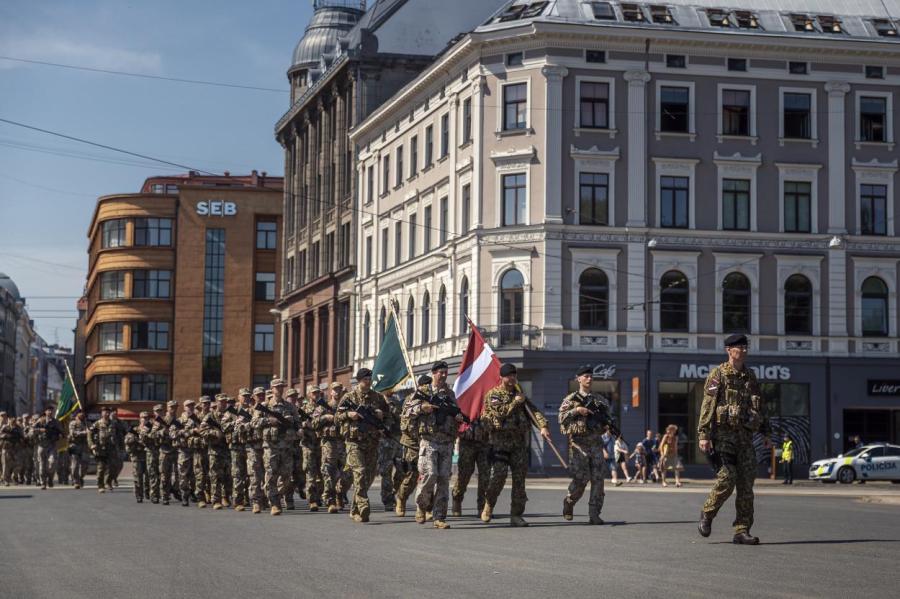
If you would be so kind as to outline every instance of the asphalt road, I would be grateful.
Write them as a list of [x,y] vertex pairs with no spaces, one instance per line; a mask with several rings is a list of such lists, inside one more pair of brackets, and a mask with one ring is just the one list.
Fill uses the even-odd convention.
[[[866,503],[857,497],[759,491],[754,530],[764,544],[755,548],[731,545],[732,500],[721,513],[708,540],[698,536],[694,524],[704,497],[697,485],[672,490],[627,488],[609,490],[603,513],[607,526],[586,526],[586,500],[577,505],[575,522],[564,522],[559,515],[562,491],[550,484],[529,481],[528,529],[508,528],[508,491],[499,499],[497,520],[487,526],[476,519],[472,495],[463,518],[451,518],[452,530],[440,531],[377,510],[370,525],[353,524],[345,514],[310,513],[305,508],[279,516],[136,503],[129,489],[99,496],[94,490],[0,488],[0,598],[82,598],[369,597],[668,597],[896,597],[900,550],[900,503]],[[875,492],[900,501],[896,485],[848,488],[853,493]]]

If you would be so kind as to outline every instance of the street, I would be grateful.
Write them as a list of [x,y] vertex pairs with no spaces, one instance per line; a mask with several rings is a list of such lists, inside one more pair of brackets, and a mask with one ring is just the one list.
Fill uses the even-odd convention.
[[577,505],[575,522],[565,522],[560,516],[563,481],[529,480],[528,529],[508,528],[508,489],[499,499],[496,519],[487,526],[475,518],[473,489],[469,491],[464,518],[451,518],[452,529],[443,532],[381,511],[376,483],[370,495],[376,510],[369,525],[354,525],[346,514],[309,513],[304,507],[276,518],[266,515],[137,503],[124,477],[122,488],[101,496],[95,490],[0,488],[0,566],[3,570],[0,596],[21,598],[176,597],[493,597],[690,597],[715,595],[785,597],[873,597],[894,595],[900,556],[900,492],[896,485],[838,486],[803,485],[788,490],[772,484],[758,486],[755,533],[764,545],[749,547],[731,545],[732,499],[718,516],[709,539],[698,537],[695,523],[707,484],[702,480],[679,489],[629,486],[608,490],[601,528],[586,525],[586,498]]

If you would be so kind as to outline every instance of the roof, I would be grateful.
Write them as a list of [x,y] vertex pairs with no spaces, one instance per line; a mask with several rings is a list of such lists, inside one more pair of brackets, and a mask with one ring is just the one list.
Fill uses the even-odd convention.
[[0,272],[0,287],[6,290],[12,296],[13,300],[17,301],[21,301],[21,296],[18,288],[11,278],[4,273]]
[[356,25],[363,13],[364,3],[331,0],[316,2],[314,14],[306,28],[304,35],[295,47],[289,72],[299,69],[316,67],[325,54],[335,54],[339,48],[341,40],[345,38],[347,33]]

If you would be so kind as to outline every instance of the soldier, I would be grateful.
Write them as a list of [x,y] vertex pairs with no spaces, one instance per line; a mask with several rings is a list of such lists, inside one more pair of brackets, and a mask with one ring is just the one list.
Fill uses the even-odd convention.
[[233,501],[235,511],[244,511],[248,504],[247,497],[247,463],[243,425],[247,423],[252,419],[252,415],[247,411],[245,403],[250,394],[249,389],[241,388],[239,392],[240,405],[236,405],[235,398],[228,397],[226,412],[222,419],[222,426],[228,447],[229,455],[230,478],[232,479]]
[[36,445],[37,443],[35,426],[40,418],[40,414],[34,414],[26,419],[27,423],[25,427],[25,436],[26,442],[23,446],[22,457],[22,461],[26,479],[29,485],[35,485],[39,484],[38,475],[38,470],[36,464]]
[[69,450],[71,465],[71,475],[73,484],[75,489],[81,489],[84,485],[84,475],[87,465],[87,455],[88,451],[87,442],[87,436],[88,430],[85,421],[85,412],[79,411],[69,424]]
[[338,490],[342,485],[344,467],[346,462],[346,449],[335,419],[336,411],[343,388],[340,382],[332,382],[329,400],[325,404],[319,403],[313,411],[310,425],[317,434],[320,440],[321,456],[322,498],[324,505],[328,506],[328,513],[338,513],[342,504]]
[[21,437],[21,431],[15,419],[9,418],[6,412],[2,411],[0,414],[0,476],[5,486],[10,486],[15,468],[15,457],[16,445]]
[[321,446],[319,438],[313,426],[311,416],[317,407],[322,394],[318,386],[310,385],[307,388],[307,395],[299,409],[303,418],[302,426],[299,434],[302,451],[302,463],[306,486],[305,492],[309,505],[310,511],[314,512],[318,511],[319,506],[322,501],[322,482],[321,473],[322,465]]
[[53,408],[47,407],[34,428],[38,460],[38,477],[41,483],[41,489],[53,488],[53,479],[56,468],[57,450],[56,446],[59,439],[63,437],[63,432],[61,424],[53,415]]
[[606,461],[603,455],[604,445],[602,437],[607,425],[613,424],[608,405],[604,399],[592,393],[593,368],[585,365],[575,373],[579,389],[564,398],[559,409],[559,420],[561,432],[568,437],[570,462],[569,471],[572,478],[567,495],[564,499],[562,512],[564,519],[571,521],[573,517],[573,507],[583,494],[589,481],[591,485],[589,500],[589,520],[591,524],[600,525],[604,523],[600,516],[605,497],[604,482],[607,471]]
[[[294,500],[293,495],[296,490],[303,500],[306,498],[305,488],[306,484],[306,476],[303,458],[302,436],[298,430],[291,452],[291,485],[292,489],[289,495],[285,497],[283,509],[295,510]],[[285,401],[299,412],[299,392],[293,388],[289,388],[285,394]]]
[[100,409],[101,418],[89,428],[88,439],[89,447],[97,462],[97,485],[99,493],[105,493],[107,488],[112,489],[109,479],[109,464],[112,454],[115,450],[115,443],[113,426],[109,417],[109,409],[106,405]]
[[153,420],[146,423],[146,426],[140,426],[138,430],[141,443],[145,448],[147,456],[146,455],[147,468],[150,484],[150,499],[152,503],[158,504],[160,500],[160,464],[159,441],[159,432],[162,426],[162,416],[164,408],[161,404],[157,404],[152,407]]
[[[248,484],[248,495],[252,505],[252,512],[256,514],[260,513],[263,506],[266,502],[264,487],[265,476],[262,431],[251,423],[245,426]],[[255,387],[252,392],[250,405],[254,420],[258,414],[256,407],[264,404],[265,390],[261,387]]]
[[174,495],[176,500],[180,500],[180,495],[177,470],[177,451],[172,443],[171,428],[177,419],[177,413],[178,401],[170,400],[166,405],[166,413],[162,419],[166,426],[165,432],[161,434],[159,446],[160,456],[160,475],[164,501],[166,503],[170,495]]
[[497,499],[504,486],[508,470],[512,477],[510,524],[514,527],[529,526],[522,517],[527,499],[525,491],[525,481],[528,465],[528,435],[532,424],[536,425],[545,439],[550,439],[550,433],[546,419],[525,396],[518,384],[515,366],[508,363],[500,366],[501,384],[487,392],[484,401],[483,419],[488,427],[493,455],[490,480],[481,517],[483,522],[490,522]]
[[124,441],[125,434],[129,431],[127,425],[118,419],[117,410],[111,410],[110,415],[110,420],[115,436],[115,442],[116,450],[113,454],[110,464],[110,479],[111,483],[114,487],[118,487],[118,477],[124,466],[124,456],[125,452]]
[[197,497],[197,507],[202,509],[211,503],[208,443],[199,426],[211,410],[212,399],[205,395],[199,398],[197,416],[198,424],[194,431],[193,441],[194,445],[194,462],[195,490]]
[[144,484],[146,477],[146,462],[147,452],[140,439],[140,427],[147,427],[150,412],[142,411],[139,416],[139,425],[128,430],[124,437],[124,444],[127,453],[131,461],[133,470],[133,481],[134,491],[137,503],[142,503],[145,494]]
[[193,447],[194,428],[200,425],[194,413],[195,400],[189,399],[183,402],[184,410],[181,416],[175,421],[170,429],[170,435],[173,445],[177,451],[177,463],[179,487],[182,506],[189,506],[194,481],[193,464]]
[[372,379],[372,371],[366,368],[362,368],[356,373],[357,387],[343,396],[335,417],[340,426],[347,445],[347,461],[352,471],[354,490],[354,496],[350,512],[351,518],[356,522],[368,522],[370,515],[368,492],[376,473],[378,443],[382,433],[380,426],[390,427],[393,418],[383,398],[371,389]]
[[490,448],[487,437],[487,431],[481,419],[474,419],[471,424],[468,424],[460,435],[458,443],[459,450],[457,466],[457,475],[451,491],[452,501],[451,515],[458,517],[462,515],[462,505],[468,484],[477,467],[477,483],[476,502],[478,515],[483,511],[486,491],[490,478]]
[[228,450],[224,431],[222,421],[226,413],[228,396],[222,394],[216,394],[216,408],[207,413],[202,419],[199,431],[205,440],[208,448],[211,497],[213,510],[219,510],[230,505],[225,498],[227,467],[226,457]]
[[[418,468],[418,455],[419,439],[418,426],[408,415],[408,407],[414,396],[409,394],[401,407],[401,415],[399,420],[400,442],[403,452],[402,458],[404,469],[402,478],[396,488],[396,501],[395,514],[399,517],[405,517],[406,504],[407,500],[416,487],[419,475]],[[417,382],[418,387],[429,386],[433,380],[427,375],[421,375]]]
[[398,397],[394,395],[383,394],[383,398],[393,417],[391,437],[384,436],[379,440],[377,472],[381,479],[381,486],[380,490],[382,503],[386,512],[394,511],[396,507],[396,491],[402,483],[404,476],[404,449],[398,440],[401,434],[400,427],[400,419],[402,415],[403,401]]
[[296,407],[285,401],[283,393],[285,382],[279,378],[274,378],[271,384],[273,396],[265,410],[257,410],[253,426],[262,433],[263,445],[263,459],[265,471],[265,487],[271,507],[270,513],[274,516],[282,513],[281,504],[290,505],[293,501],[292,474],[291,470],[293,461],[292,452],[297,440],[297,429],[299,418]]
[[757,466],[756,454],[753,443],[754,432],[762,433],[766,447],[770,446],[768,435],[768,421],[762,405],[759,387],[755,375],[745,364],[748,341],[746,335],[734,334],[724,340],[728,361],[713,369],[706,380],[698,428],[698,435],[701,451],[710,453],[717,462],[716,480],[703,506],[698,528],[702,537],[711,535],[711,524],[718,511],[733,491],[737,490],[733,544],[759,545],[759,539],[749,534],[753,521],[753,487]]
[[455,395],[447,384],[448,366],[443,360],[432,364],[431,375],[434,383],[419,388],[407,406],[405,411],[418,428],[419,436],[419,458],[418,462],[419,480],[416,498],[417,509],[415,519],[420,524],[426,522],[426,511],[433,512],[434,528],[445,529],[451,527],[446,521],[453,452],[457,431],[464,418],[461,413],[448,413],[446,407],[457,408]]

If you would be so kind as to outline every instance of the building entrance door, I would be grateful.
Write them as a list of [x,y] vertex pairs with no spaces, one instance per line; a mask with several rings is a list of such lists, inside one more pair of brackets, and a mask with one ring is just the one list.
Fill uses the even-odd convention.
[[844,451],[849,450],[854,444],[850,439],[858,436],[864,444],[878,442],[885,442],[896,443],[900,434],[900,410],[856,409],[849,409],[843,411],[843,421]]

